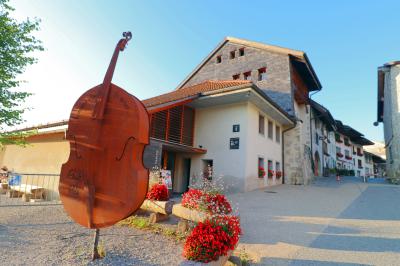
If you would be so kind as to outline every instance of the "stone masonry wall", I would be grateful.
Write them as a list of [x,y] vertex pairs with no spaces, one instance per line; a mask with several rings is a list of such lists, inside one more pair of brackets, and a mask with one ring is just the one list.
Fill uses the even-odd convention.
[[[387,110],[386,106],[385,107],[384,118],[385,127],[385,131],[392,130],[392,134],[385,133],[385,141],[388,146],[386,150],[387,156],[387,173],[390,178],[400,179],[400,65],[395,65],[390,68],[390,79],[385,89],[385,105],[387,105],[387,99],[392,104],[387,106],[391,109]],[[389,126],[386,125],[391,125],[391,129]],[[390,137],[390,139],[386,138]]]
[[[239,74],[239,79],[244,79],[244,72],[251,71],[251,81],[255,83],[259,88],[275,92],[274,98],[282,108],[290,113],[293,109],[293,105],[291,101],[291,89],[290,72],[289,59],[288,55],[273,53],[263,50],[250,47],[246,47],[233,43],[228,42],[218,51],[211,58],[184,86],[185,87],[197,84],[207,80],[232,80],[234,75]],[[267,80],[258,81],[258,69],[266,67]],[[282,102],[279,98],[283,95],[290,100]],[[239,56],[239,49],[244,48],[244,56]],[[230,60],[230,52],[235,51],[235,58]],[[217,63],[217,55],[222,57],[221,63]]]

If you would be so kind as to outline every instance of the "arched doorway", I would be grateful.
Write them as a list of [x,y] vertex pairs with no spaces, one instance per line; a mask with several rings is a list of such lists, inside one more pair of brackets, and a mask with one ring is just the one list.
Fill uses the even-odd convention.
[[320,157],[318,151],[316,151],[314,155],[314,174],[315,176],[319,176],[320,175],[319,170],[321,168],[320,165],[321,167],[321,162]]

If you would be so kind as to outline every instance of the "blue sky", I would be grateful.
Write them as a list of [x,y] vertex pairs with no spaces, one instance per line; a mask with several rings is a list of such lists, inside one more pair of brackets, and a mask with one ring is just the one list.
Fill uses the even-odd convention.
[[83,1],[39,0],[12,0],[10,4],[17,9],[13,14],[17,19],[37,17],[41,19],[41,31],[36,35],[42,40],[46,50],[38,54],[39,63],[28,68],[22,78],[28,82],[21,87],[35,94],[26,104],[33,108],[26,115],[27,124],[43,123],[68,118],[73,103],[86,90],[101,83],[114,48],[123,31],[132,30],[133,38],[128,47],[120,56],[113,81],[142,100],[174,89],[186,76],[225,36],[233,36],[305,51],[308,55],[323,86],[322,91],[314,95],[314,99],[329,108],[334,117],[362,132],[372,140],[383,140],[382,126],[375,127],[371,124],[376,120],[376,105],[377,67],[389,61],[400,59],[399,51],[400,35],[398,31],[400,23],[399,11],[400,1],[201,1],[101,1],[87,0]]

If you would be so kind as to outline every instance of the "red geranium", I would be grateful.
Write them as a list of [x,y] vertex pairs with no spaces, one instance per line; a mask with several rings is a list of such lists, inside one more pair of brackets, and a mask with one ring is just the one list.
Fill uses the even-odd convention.
[[181,204],[185,207],[191,209],[195,209],[205,211],[212,214],[229,214],[232,210],[231,206],[225,195],[219,194],[213,194],[205,193],[204,191],[196,189],[191,189],[182,196],[182,200]]
[[263,167],[259,167],[259,169],[258,174],[259,178],[263,178],[264,177],[266,173],[265,174],[265,169]]
[[274,171],[269,169],[268,172],[268,178],[272,178],[274,174]]
[[280,171],[276,171],[276,178],[278,179],[282,177],[282,172]]
[[205,196],[205,202],[207,207],[207,211],[211,213],[212,214],[228,214],[232,212],[232,209],[230,204],[225,195],[217,194],[213,195],[207,194]]
[[238,217],[234,216],[218,216],[204,222],[205,223],[200,222],[193,230],[187,239],[184,246],[183,255],[186,258],[193,261],[206,262],[215,261],[221,256],[225,256],[229,250],[233,250],[238,242],[241,231]]
[[169,195],[167,186],[164,184],[156,184],[154,185],[153,185],[149,192],[147,194],[147,199],[161,201],[168,201],[169,199]]
[[189,189],[189,191],[183,194],[182,199],[182,203],[181,201],[182,206],[192,209],[197,209],[199,208],[199,204],[201,201],[202,196],[203,198],[203,191],[196,189]]

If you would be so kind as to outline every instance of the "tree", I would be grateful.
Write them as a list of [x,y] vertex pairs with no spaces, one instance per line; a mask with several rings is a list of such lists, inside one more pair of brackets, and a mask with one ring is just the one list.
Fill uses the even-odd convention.
[[17,125],[23,122],[22,115],[26,109],[19,106],[32,94],[26,92],[22,92],[16,90],[23,81],[18,79],[18,75],[24,72],[27,66],[34,64],[37,60],[31,53],[44,50],[40,40],[36,39],[32,34],[39,29],[39,20],[35,19],[18,22],[9,15],[15,9],[8,4],[8,0],[0,0],[0,145],[8,143],[21,143],[21,134],[7,133],[4,131],[9,127]]

